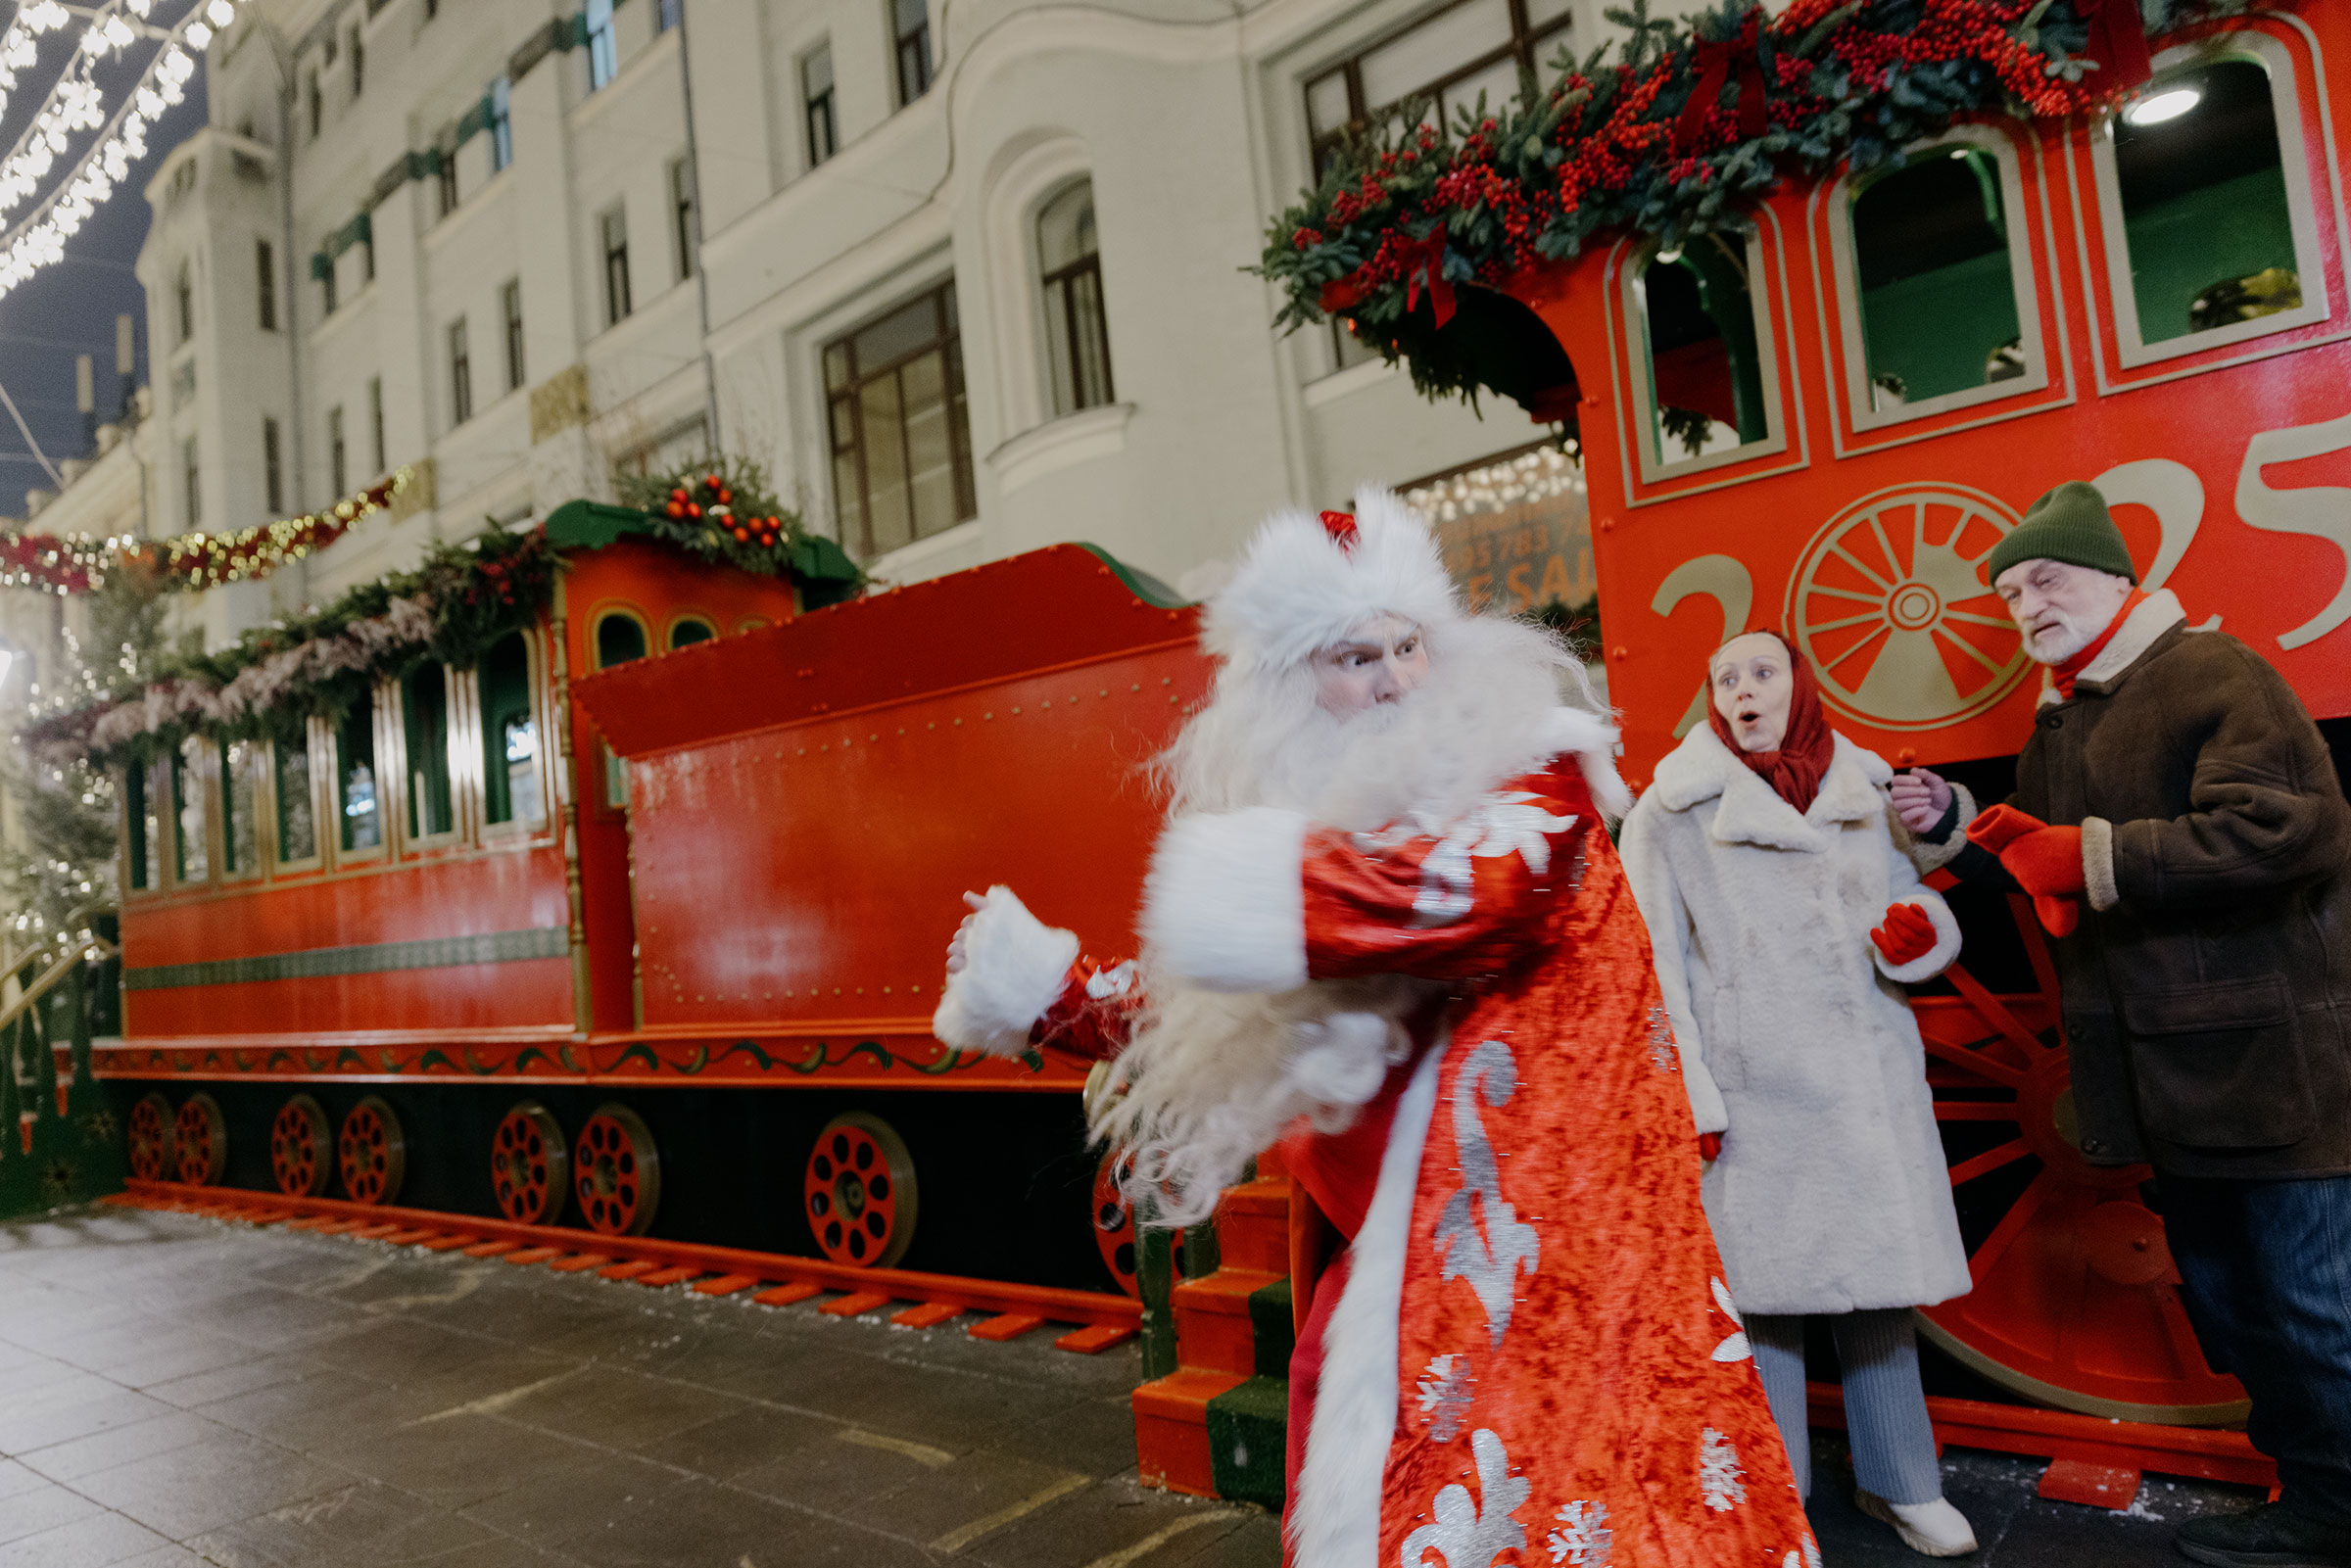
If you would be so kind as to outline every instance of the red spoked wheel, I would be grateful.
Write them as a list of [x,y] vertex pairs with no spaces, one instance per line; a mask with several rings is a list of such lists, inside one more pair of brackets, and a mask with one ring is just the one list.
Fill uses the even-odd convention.
[[273,1118],[270,1139],[270,1161],[273,1179],[279,1191],[290,1196],[316,1196],[324,1191],[334,1164],[334,1139],[329,1120],[320,1104],[310,1094],[294,1094]]
[[552,1222],[559,1213],[570,1182],[570,1156],[562,1131],[554,1117],[536,1101],[524,1101],[511,1108],[493,1134],[492,1181],[499,1208],[507,1218],[522,1223]]
[[1140,1300],[1135,1227],[1130,1207],[1119,1186],[1132,1163],[1113,1151],[1105,1153],[1097,1167],[1092,1186],[1092,1229],[1099,1254],[1121,1291],[1132,1298]]
[[582,1214],[592,1230],[610,1235],[643,1235],[651,1227],[660,1193],[660,1166],[655,1143],[643,1120],[624,1105],[606,1103],[594,1114],[580,1131],[573,1170],[573,1183]]
[[1974,1287],[1966,1297],[1918,1310],[1922,1333],[1954,1358],[2004,1388],[2045,1404],[2107,1418],[2183,1425],[2224,1425],[2243,1420],[2248,1407],[2241,1386],[2207,1363],[2183,1305],[2161,1219],[2141,1202],[2148,1166],[2095,1167],[2082,1157],[2053,969],[2027,901],[2014,899],[2017,919],[2042,989],[2039,994],[1993,996],[1957,967],[1945,972],[1960,995],[1914,999]]
[[370,1096],[360,1101],[344,1118],[337,1141],[337,1167],[346,1195],[354,1202],[370,1205],[388,1204],[397,1197],[405,1175],[405,1138],[399,1118],[392,1107],[379,1097]]
[[169,1180],[176,1176],[175,1118],[170,1105],[161,1093],[151,1092],[141,1097],[130,1112],[126,1128],[127,1158],[132,1175],[150,1181]]
[[849,1112],[834,1118],[820,1133],[809,1161],[804,1185],[805,1212],[820,1251],[835,1262],[890,1267],[902,1259],[913,1238],[918,1212],[918,1189],[915,1167],[907,1147],[887,1121],[864,1112]]
[[173,1136],[173,1164],[178,1181],[193,1185],[216,1185],[226,1165],[226,1122],[217,1104],[210,1094],[199,1092],[182,1104],[175,1118]]

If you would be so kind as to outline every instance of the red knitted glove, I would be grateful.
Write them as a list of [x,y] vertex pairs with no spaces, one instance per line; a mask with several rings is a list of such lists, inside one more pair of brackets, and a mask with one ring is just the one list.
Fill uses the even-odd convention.
[[1703,1162],[1711,1163],[1719,1158],[1723,1147],[1723,1134],[1719,1132],[1706,1132],[1698,1134],[1698,1143]]
[[1916,903],[1895,903],[1887,910],[1881,927],[1870,931],[1870,939],[1884,956],[1886,964],[1897,968],[1926,957],[1936,947],[1937,933],[1931,919]]
[[2079,896],[2086,890],[2081,830],[2077,827],[2052,827],[2003,804],[1982,814],[1967,830],[1969,840],[1996,854],[2002,866],[2033,898],[2036,914],[2050,935],[2068,936],[2079,925]]

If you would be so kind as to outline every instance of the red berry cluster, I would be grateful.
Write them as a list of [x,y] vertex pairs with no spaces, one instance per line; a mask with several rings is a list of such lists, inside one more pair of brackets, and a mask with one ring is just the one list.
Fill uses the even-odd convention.
[[736,515],[732,509],[735,495],[718,474],[709,474],[691,492],[685,487],[674,487],[663,510],[673,521],[703,521],[731,535],[739,544],[755,544],[764,548],[774,548],[785,530],[781,518],[776,516]]

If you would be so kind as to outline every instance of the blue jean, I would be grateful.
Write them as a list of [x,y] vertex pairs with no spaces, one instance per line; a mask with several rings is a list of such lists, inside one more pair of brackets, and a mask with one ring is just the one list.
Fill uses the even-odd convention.
[[2254,1447],[2277,1461],[2283,1500],[2312,1516],[2351,1526],[2351,1176],[2266,1181],[2162,1175],[2158,1179],[2169,1245],[2185,1288],[2184,1299],[2209,1361],[2239,1378],[2252,1402],[2247,1433]]
[[[1860,1309],[1829,1317],[1844,1375],[1846,1415],[1857,1485],[1892,1503],[1924,1503],[1943,1496],[1935,1437],[1925,1404],[1909,1308]],[[1745,1320],[1759,1376],[1785,1442],[1799,1496],[1808,1499],[1810,1476],[1802,1316],[1750,1313]]]

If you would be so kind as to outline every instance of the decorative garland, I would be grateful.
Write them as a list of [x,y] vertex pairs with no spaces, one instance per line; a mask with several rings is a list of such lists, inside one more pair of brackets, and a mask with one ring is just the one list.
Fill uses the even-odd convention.
[[[1470,397],[1495,381],[1496,351],[1472,334],[1443,335],[1465,284],[1498,288],[1530,265],[1573,259],[1599,231],[1632,229],[1676,246],[1697,233],[1744,227],[1738,204],[1773,187],[1786,161],[1814,175],[1848,156],[1855,168],[1873,167],[1965,115],[2065,116],[2100,106],[2147,77],[2146,35],[2246,9],[2246,0],[2150,0],[2145,30],[2138,0],[1798,0],[1775,19],[1753,0],[1729,0],[1684,24],[1649,18],[1645,0],[1607,14],[1629,33],[1609,66],[1605,44],[1579,63],[1561,53],[1556,82],[1505,109],[1460,114],[1450,128],[1419,124],[1423,103],[1408,100],[1336,155],[1318,186],[1271,222],[1258,270],[1287,294],[1275,324],[1291,329],[1337,314],[1389,361],[1404,358],[1423,395]],[[1553,388],[1506,388],[1540,418],[1571,417]]]
[[151,576],[157,589],[192,593],[230,582],[262,580],[285,564],[326,547],[363,519],[382,508],[413,482],[413,468],[404,467],[381,481],[321,510],[224,534],[191,533],[149,542],[126,536],[107,538],[0,532],[0,587],[30,587],[63,594],[102,590],[113,573],[131,568]]
[[[733,455],[685,463],[665,473],[616,478],[617,499],[637,515],[616,522],[616,531],[641,534],[662,540],[705,561],[763,575],[787,577],[797,581],[809,607],[845,597],[866,581],[864,574],[833,540],[807,531],[799,514],[780,504],[762,467],[746,457]],[[611,515],[610,508],[598,508],[600,516]]]

